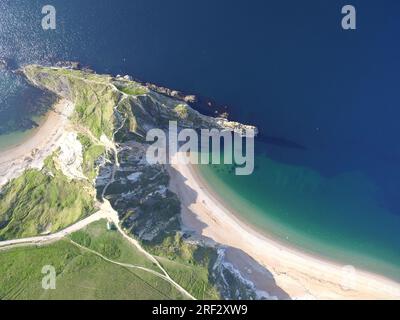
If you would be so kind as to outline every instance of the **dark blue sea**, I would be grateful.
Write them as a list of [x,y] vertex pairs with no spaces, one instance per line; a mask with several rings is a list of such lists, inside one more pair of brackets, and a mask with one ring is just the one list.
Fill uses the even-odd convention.
[[[91,67],[100,73],[129,74],[136,78],[212,99],[221,106],[227,106],[231,119],[257,125],[261,131],[256,146],[257,157],[256,172],[250,177],[235,177],[220,168],[207,168],[205,174],[243,204],[243,216],[247,215],[247,208],[254,208],[251,220],[263,228],[310,251],[400,278],[400,142],[400,40],[400,2],[395,0],[370,1],[352,0],[254,1],[112,0],[0,0],[0,57],[6,58],[15,66],[28,63],[53,63],[59,60],[74,60]],[[9,71],[0,71],[0,126],[5,134],[15,130],[15,122],[41,113],[42,109],[34,106],[36,101],[43,102],[43,98]],[[57,9],[57,30],[44,32],[41,27],[41,8],[50,2]],[[350,2],[357,8],[357,30],[344,31],[341,27],[341,8]],[[31,97],[32,103],[27,105],[21,95]]]

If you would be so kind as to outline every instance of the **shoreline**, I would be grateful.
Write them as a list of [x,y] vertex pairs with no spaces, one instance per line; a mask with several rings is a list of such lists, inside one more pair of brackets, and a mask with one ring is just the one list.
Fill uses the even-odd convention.
[[22,174],[26,169],[41,169],[43,166],[43,161],[57,148],[58,144],[64,133],[69,117],[72,113],[74,107],[72,103],[63,99],[55,103],[55,105],[49,110],[40,126],[36,128],[34,132],[21,142],[13,146],[8,147],[4,150],[0,151],[0,189],[11,180],[16,178]]
[[40,129],[46,122],[51,114],[53,110],[49,110],[43,115],[39,117],[39,120],[36,127],[22,131],[14,131],[10,133],[5,134],[1,136],[0,137],[11,137],[16,134],[19,134],[21,137],[17,139],[19,141],[9,144],[5,145],[5,146],[0,148],[0,157],[5,153],[12,151],[14,149],[19,147],[27,142],[38,133]]
[[[171,190],[177,193],[182,202],[182,221],[186,229],[194,232],[198,237],[232,248],[231,261],[242,265],[243,270],[255,260],[271,274],[276,285],[294,299],[400,299],[400,284],[383,276],[357,269],[346,268],[338,263],[299,250],[261,233],[253,227],[238,218],[233,211],[228,209],[224,202],[215,195],[194,166],[181,164],[177,162],[170,168],[171,182]],[[260,289],[269,293],[268,282]]]
[[[227,261],[256,287],[257,291],[268,294],[264,295],[281,299],[400,299],[400,284],[379,275],[360,270],[343,269],[342,265],[308,253],[265,235],[235,214],[235,210],[230,208],[218,197],[200,174],[195,166],[182,164],[179,160],[175,164],[167,167],[171,177],[170,189],[178,195],[182,205],[181,215],[184,229],[194,233],[194,237],[223,247]],[[53,153],[62,143],[70,125],[69,118],[75,106],[71,102],[62,98],[47,113],[43,122],[34,133],[21,143],[0,152],[0,190],[7,182],[20,176],[27,169],[42,169],[45,159]]]
[[[378,271],[379,267],[374,270],[368,269],[367,264],[379,265],[391,269],[391,265],[359,252],[342,249],[325,243],[323,246],[324,250],[317,251],[305,244],[297,243],[274,232],[274,226],[273,222],[266,223],[262,222],[261,228],[255,220],[247,221],[245,216],[240,214],[241,210],[233,208],[223,196],[212,191],[216,189],[213,186],[202,173],[200,169],[196,166],[192,166],[192,173],[195,177],[209,192],[210,197],[214,199],[222,205],[227,211],[231,213],[231,218],[235,220],[247,230],[276,243],[283,247],[288,248],[295,252],[299,252],[307,256],[316,258],[325,262],[339,267],[348,266],[354,266],[354,268],[368,274],[373,275],[400,285],[400,277],[392,277],[388,274]],[[359,259],[364,261],[359,264]],[[340,253],[340,257],[336,254]]]

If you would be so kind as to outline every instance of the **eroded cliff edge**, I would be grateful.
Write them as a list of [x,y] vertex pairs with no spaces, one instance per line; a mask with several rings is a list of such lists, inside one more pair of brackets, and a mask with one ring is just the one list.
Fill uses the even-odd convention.
[[[145,248],[159,259],[176,279],[187,277],[196,278],[197,285],[188,290],[197,298],[226,298],[237,299],[260,298],[254,286],[229,268],[223,267],[223,248],[207,245],[198,240],[194,241],[182,232],[180,217],[180,201],[168,188],[169,176],[163,165],[149,165],[144,159],[147,146],[143,139],[149,129],[156,128],[167,129],[169,121],[177,121],[180,127],[197,129],[208,128],[228,129],[241,132],[247,128],[254,128],[220,118],[207,117],[194,110],[183,100],[158,93],[128,78],[114,77],[81,70],[30,65],[23,68],[22,72],[32,84],[44,90],[51,91],[61,98],[71,101],[75,107],[70,117],[70,125],[64,139],[54,146],[54,153],[43,162],[43,167],[27,171],[3,187],[0,197],[0,237],[7,239],[30,236],[57,231],[96,211],[101,201],[107,200],[117,212],[124,231],[140,241]],[[31,213],[24,212],[24,205],[33,202],[32,197],[43,199],[40,208]]]

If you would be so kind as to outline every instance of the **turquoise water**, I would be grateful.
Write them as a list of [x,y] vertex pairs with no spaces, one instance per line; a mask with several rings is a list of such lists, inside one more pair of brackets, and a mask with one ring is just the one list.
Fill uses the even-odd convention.
[[[35,127],[30,129],[26,129],[14,130],[11,132],[3,134],[0,134],[0,151],[7,150],[18,145],[22,143],[28,139],[37,132],[39,128],[44,122],[48,112],[44,111],[39,114],[40,115],[35,115],[29,118],[35,123]],[[48,107],[52,106],[49,102]]]
[[[357,7],[359,28],[353,32],[344,32],[340,26],[342,1],[294,0],[241,2],[206,0],[201,1],[121,0],[117,4],[108,0],[52,0],[58,12],[58,28],[53,32],[43,32],[40,22],[43,0],[0,0],[0,55],[17,63],[51,63],[61,60],[79,61],[100,73],[129,74],[141,79],[214,99],[219,106],[227,106],[231,119],[255,125],[260,129],[256,173],[249,177],[235,177],[220,168],[202,168],[207,179],[232,207],[239,208],[242,216],[266,232],[305,249],[325,256],[399,278],[400,226],[400,183],[399,104],[400,45],[398,41],[400,2],[396,0],[367,1],[355,0],[351,3]],[[9,73],[2,79],[0,71],[0,132],[7,134],[16,129],[27,128],[37,100],[20,84],[15,85]],[[8,136],[0,137],[5,143],[24,137],[19,132],[12,139]]]
[[308,168],[283,164],[272,160],[264,155],[257,155],[256,160],[256,171],[251,176],[235,176],[232,166],[222,165],[199,166],[201,174],[216,193],[240,218],[254,226],[265,235],[274,237],[306,252],[339,262],[345,265],[351,265],[370,271],[386,275],[400,281],[400,258],[398,237],[400,218],[381,207],[379,201],[379,190],[368,178],[358,171],[351,171],[327,178]]
[[23,77],[9,70],[0,70],[0,151],[21,143],[36,131],[38,126],[40,125],[45,115],[54,102],[56,97],[48,92],[44,92],[28,84]]
[[34,130],[35,129],[14,132],[12,133],[0,135],[0,151],[5,150],[6,150],[21,143],[27,139],[33,134]]

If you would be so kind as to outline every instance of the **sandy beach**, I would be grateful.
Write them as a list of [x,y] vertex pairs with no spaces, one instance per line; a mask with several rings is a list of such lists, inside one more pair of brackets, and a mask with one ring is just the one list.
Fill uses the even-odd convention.
[[43,161],[57,148],[68,124],[68,119],[73,110],[73,104],[66,100],[60,100],[48,113],[44,122],[37,130],[34,134],[21,143],[6,150],[0,152],[0,188],[9,181],[19,176],[27,169],[41,169],[43,165]]
[[[182,219],[185,230],[193,232],[194,236],[211,243],[223,245],[226,249],[225,258],[249,280],[255,284],[258,291],[268,294],[271,298],[286,299],[400,299],[400,284],[381,276],[339,265],[302,252],[258,233],[254,228],[241,221],[215,196],[210,188],[198,173],[195,166],[180,164],[179,163],[169,167],[171,178],[170,189],[177,193],[182,203]],[[62,144],[69,125],[69,117],[73,110],[73,103],[61,99],[48,114],[46,120],[34,134],[21,144],[0,153],[0,188],[11,179],[18,177],[27,168],[42,169],[43,161]]]
[[250,280],[257,284],[257,290],[268,292],[271,296],[282,299],[400,299],[400,284],[378,275],[359,270],[349,266],[343,266],[302,252],[260,234],[250,226],[237,219],[233,213],[228,210],[221,200],[214,196],[211,189],[199,175],[195,166],[180,164],[173,164],[169,169],[171,176],[171,189],[178,194],[182,202],[182,220],[186,229],[193,232],[198,236],[211,242],[221,244],[227,247],[227,258]]

